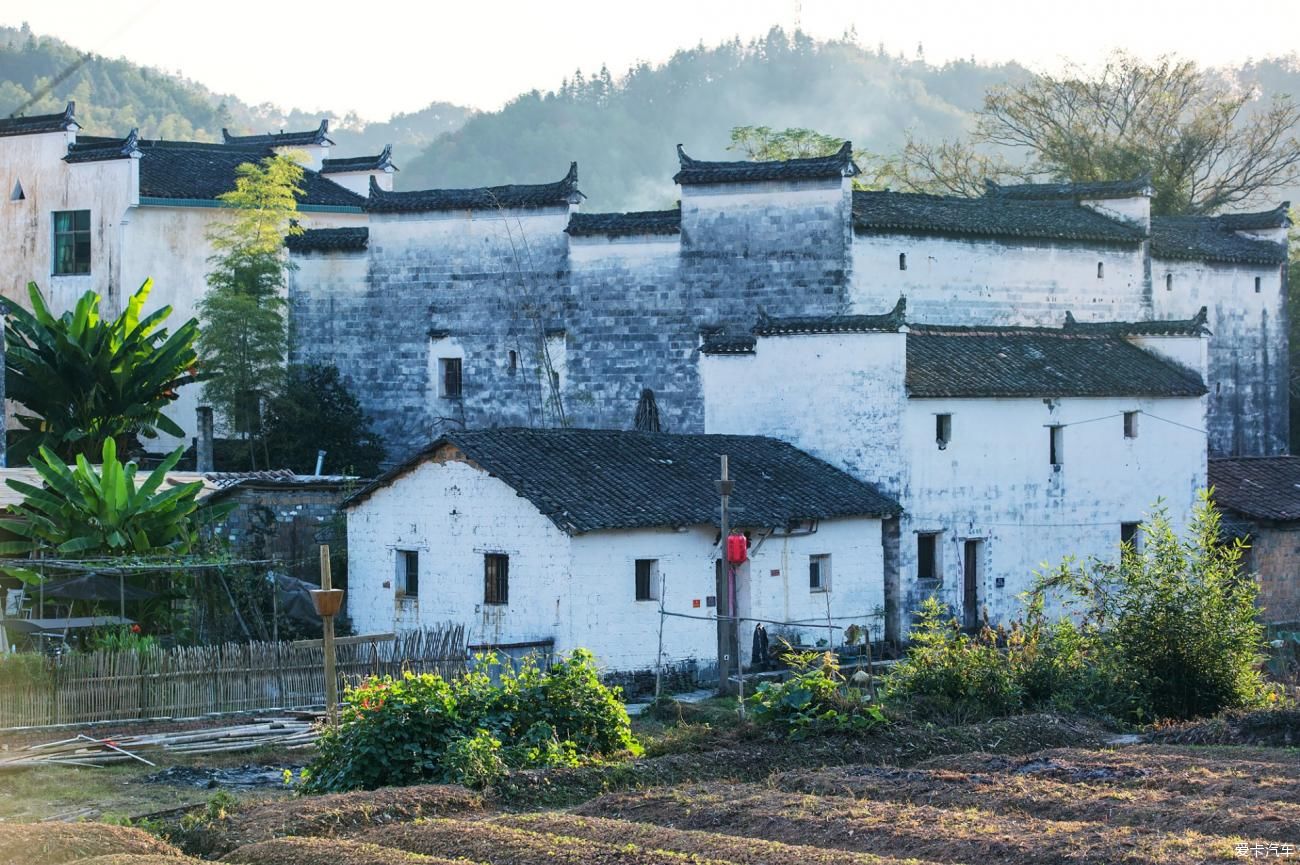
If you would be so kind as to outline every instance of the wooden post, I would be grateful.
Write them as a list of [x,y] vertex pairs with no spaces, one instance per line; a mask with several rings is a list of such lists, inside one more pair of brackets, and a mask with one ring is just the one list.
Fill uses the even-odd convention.
[[729,498],[735,483],[729,479],[729,464],[727,455],[721,455],[720,479],[716,482],[721,501],[720,514],[720,567],[715,581],[719,679],[719,693],[724,695],[731,693],[730,679],[733,660],[732,654],[736,647],[737,631],[731,600],[732,592],[731,570],[726,548],[729,531]]
[[340,610],[344,592],[333,588],[328,545],[320,545],[321,590],[312,590],[312,598],[317,611],[322,616],[325,689],[325,698],[328,721],[331,726],[337,725],[338,701],[335,645],[334,634],[334,617]]

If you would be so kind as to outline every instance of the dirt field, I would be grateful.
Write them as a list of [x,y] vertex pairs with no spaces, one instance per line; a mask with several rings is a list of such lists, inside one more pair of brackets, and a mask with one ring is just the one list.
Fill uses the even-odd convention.
[[[1036,716],[953,729],[892,730],[864,738],[781,744],[742,732],[664,730],[654,757],[613,768],[537,773],[484,796],[453,787],[437,786],[249,803],[227,815],[170,835],[174,847],[151,848],[146,836],[96,829],[26,827],[40,838],[11,834],[8,847],[0,824],[0,865],[46,864],[25,855],[38,842],[55,863],[79,862],[76,856],[122,852],[141,857],[100,860],[105,865],[180,865],[182,854],[250,865],[443,865],[451,861],[489,865],[881,865],[1002,862],[1032,864],[1102,862],[1168,864],[1300,859],[1300,750],[1288,747],[1149,743],[1108,746],[1097,742],[1103,731],[1072,721]],[[1295,720],[1280,717],[1256,724],[1272,731]],[[1177,737],[1218,736],[1186,728]],[[566,805],[539,808],[540,791],[547,791],[545,800]],[[675,754],[672,742],[687,743]]]

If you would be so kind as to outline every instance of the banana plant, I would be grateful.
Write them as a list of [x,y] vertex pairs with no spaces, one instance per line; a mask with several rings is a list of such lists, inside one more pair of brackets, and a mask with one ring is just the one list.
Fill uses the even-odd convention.
[[[138,482],[135,462],[120,463],[113,438],[106,438],[102,445],[102,462],[98,469],[79,453],[71,467],[49,448],[42,446],[38,456],[29,461],[44,483],[40,486],[12,479],[5,483],[24,497],[0,523],[0,529],[17,539],[0,542],[0,557],[45,554],[65,558],[104,556],[140,557],[166,555],[182,556],[196,549],[203,526],[228,514],[232,504],[201,508],[198,497],[204,483],[197,481],[165,487],[167,473],[176,467],[183,450],[174,451],[156,468]],[[9,559],[0,569],[7,574],[29,582],[36,578],[34,571]]]
[[104,441],[111,439],[124,448],[132,436],[155,439],[159,431],[182,438],[186,433],[162,411],[177,398],[179,387],[206,379],[199,371],[195,346],[199,335],[197,320],[191,318],[170,334],[162,325],[172,311],[169,305],[143,316],[143,308],[153,287],[148,279],[129,299],[123,312],[114,320],[100,315],[100,295],[88,290],[72,310],[55,317],[35,282],[28,285],[31,312],[9,299],[0,299],[0,311],[6,315],[6,395],[21,406],[15,417],[20,425],[9,448],[10,461],[18,464],[45,446],[65,460],[81,455],[97,457]]

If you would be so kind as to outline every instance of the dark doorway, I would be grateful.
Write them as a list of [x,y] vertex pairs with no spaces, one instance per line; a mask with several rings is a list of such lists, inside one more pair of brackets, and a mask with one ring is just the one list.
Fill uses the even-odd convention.
[[968,630],[974,631],[979,625],[978,581],[982,548],[982,540],[966,540],[964,544],[963,567],[963,625]]

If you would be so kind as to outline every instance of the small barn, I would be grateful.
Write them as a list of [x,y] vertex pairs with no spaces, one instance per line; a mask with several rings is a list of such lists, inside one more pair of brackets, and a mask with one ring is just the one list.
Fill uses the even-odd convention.
[[1300,456],[1218,458],[1208,461],[1208,478],[1215,502],[1222,516],[1222,531],[1226,536],[1242,538],[1248,545],[1243,564],[1245,571],[1254,573],[1259,585],[1259,604],[1264,621],[1271,624],[1300,624]]
[[[494,429],[448,433],[346,501],[351,619],[358,632],[405,631],[450,620],[469,626],[470,643],[495,645],[552,641],[556,651],[588,647],[607,670],[634,672],[655,667],[662,633],[663,661],[674,665],[717,658],[715,575],[719,556],[719,456],[727,455],[734,486],[730,504],[731,528],[749,536],[750,559],[736,570],[739,616],[765,621],[770,640],[782,635],[808,645],[837,644],[849,624],[879,629],[884,600],[884,552],[881,522],[898,514],[899,505],[873,487],[783,441],[761,436],[651,433],[576,429]],[[741,625],[742,646],[751,646],[755,622]]]

